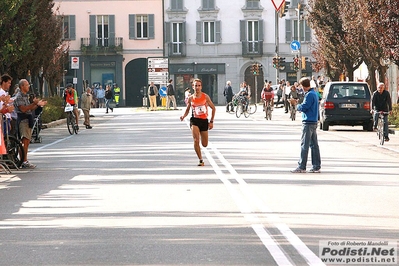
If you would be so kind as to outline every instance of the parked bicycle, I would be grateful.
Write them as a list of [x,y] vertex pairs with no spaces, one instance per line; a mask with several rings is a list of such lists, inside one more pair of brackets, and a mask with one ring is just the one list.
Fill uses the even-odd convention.
[[74,107],[69,104],[67,104],[64,110],[66,114],[67,112],[67,126],[68,130],[71,135],[76,134],[78,134],[78,125],[76,125],[76,118],[74,113],[73,110]]
[[[16,136],[10,134],[10,130],[9,123],[6,122],[5,125],[4,136],[4,140],[6,149],[6,153],[7,154],[3,155],[2,159],[9,167],[14,168],[20,168],[25,159],[24,156],[24,149],[22,143],[18,137],[17,138],[18,134],[17,132]],[[7,117],[3,116],[3,121],[6,121]]]
[[[385,112],[381,111],[382,112],[378,112],[378,115],[377,120],[378,118],[376,132],[379,139],[380,146],[381,145],[383,145],[385,141],[384,128],[385,125],[384,116],[389,114],[389,112]],[[375,113],[376,111],[374,110],[373,112]],[[388,133],[389,135],[389,132]]]

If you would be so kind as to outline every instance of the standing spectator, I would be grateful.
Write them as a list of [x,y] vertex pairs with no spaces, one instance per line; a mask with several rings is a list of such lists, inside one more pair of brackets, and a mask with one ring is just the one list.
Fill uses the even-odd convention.
[[295,173],[305,173],[307,163],[309,147],[310,147],[311,151],[312,168],[308,171],[311,173],[320,173],[321,163],[320,153],[317,136],[318,109],[319,103],[318,97],[314,89],[310,87],[310,80],[307,78],[302,78],[299,82],[302,86],[305,92],[306,92],[303,103],[297,105],[297,110],[302,112],[302,129],[301,146],[301,150],[300,159],[298,163],[298,167],[294,170],[290,172]]
[[90,124],[90,110],[92,98],[91,89],[89,88],[87,88],[85,93],[82,94],[81,99],[81,107],[84,114],[84,123],[83,123],[86,127],[86,129],[92,129],[92,127]]
[[[194,149],[196,153],[199,160],[198,166],[204,166],[204,162],[202,158],[200,143],[200,141],[203,147],[207,147],[208,143],[208,128],[210,131],[213,127],[213,121],[215,114],[216,109],[213,103],[208,95],[202,92],[202,81],[199,79],[194,79],[193,84],[194,94],[189,97],[188,102],[185,113],[179,118],[182,122],[189,113],[192,107],[192,116],[190,119],[190,126],[194,142]],[[211,107],[212,113],[210,121],[208,123],[208,107]]]
[[150,103],[150,107],[151,111],[156,111],[157,109],[157,102],[156,102],[158,94],[158,90],[157,86],[154,85],[154,82],[151,82],[149,88],[148,87],[148,92]]
[[166,95],[167,93],[166,110],[169,110],[170,106],[170,102],[172,101],[174,108],[174,110],[177,110],[176,100],[175,97],[175,93],[174,88],[172,83],[173,81],[174,80],[170,79],[168,84],[167,86]]
[[283,95],[283,85],[281,81],[279,84],[279,86],[277,90],[277,96],[276,109],[278,105],[279,104],[281,99],[282,99]]
[[285,113],[288,113],[288,111],[290,107],[289,96],[288,98],[290,91],[291,93],[291,89],[290,82],[288,81],[286,81],[286,86],[284,88],[284,99]]
[[110,109],[113,113],[113,108],[109,107],[111,106],[109,105],[113,98],[113,95],[110,85],[106,85],[105,98],[106,113],[108,113],[108,109]]
[[[232,113],[234,110],[234,106],[232,102],[233,95],[233,91],[231,85],[231,81],[227,81],[226,84],[223,94],[225,96],[226,102],[226,112],[229,112],[229,108]],[[229,107],[230,105],[230,109]]]
[[100,86],[98,90],[97,88],[97,97],[98,107],[100,108],[104,108],[105,104],[105,91],[101,85]]
[[100,88],[102,88],[102,87],[100,84],[97,88],[97,86],[93,86],[93,89],[91,90],[92,94],[92,100],[91,104],[93,108],[98,108],[98,104],[99,104],[97,96],[97,93]]
[[188,86],[185,90],[185,100],[184,100],[187,107],[188,102],[188,98],[192,95],[190,91],[190,89]]
[[[374,110],[374,115],[373,113],[374,119],[374,130],[378,129],[377,128],[377,125],[379,112],[387,112],[392,113],[392,102],[391,97],[389,93],[385,88],[385,84],[383,83],[379,83],[376,91],[373,93],[371,102],[372,104],[372,110]],[[388,120],[388,115],[384,113],[384,133],[385,141],[389,141]]]
[[[7,129],[8,129],[8,133],[12,127],[16,124],[12,125],[12,121],[11,112],[13,112],[14,108],[13,103],[12,105],[13,99],[10,99],[9,94],[9,89],[11,85],[12,81],[12,77],[7,74],[3,74],[1,77],[0,86],[0,96],[5,96],[4,101],[0,101],[0,107],[1,113],[5,115],[6,120],[5,121],[4,120],[2,125],[4,130],[4,134],[5,134]],[[0,120],[1,122],[1,118],[0,116]]]
[[33,124],[34,122],[32,111],[47,104],[47,101],[37,99],[36,96],[30,104],[28,93],[30,86],[28,81],[26,79],[22,79],[19,83],[20,92],[16,95],[14,103],[15,108],[18,116],[17,123],[19,127],[19,134],[21,135],[24,152],[24,161],[22,164],[22,168],[35,168],[36,166],[28,161],[28,148],[31,140]]
[[302,86],[300,86],[298,82],[295,82],[294,84],[296,88],[298,95],[298,99],[299,101],[297,102],[301,104],[303,101],[305,95],[305,91],[303,90]]
[[114,84],[114,97],[116,105],[117,108],[119,105],[120,94],[121,90],[119,86],[115,83]]

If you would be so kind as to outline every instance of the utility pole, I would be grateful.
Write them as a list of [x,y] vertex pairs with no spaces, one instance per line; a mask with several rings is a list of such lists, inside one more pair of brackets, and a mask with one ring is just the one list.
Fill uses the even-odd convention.
[[[280,56],[279,55],[279,11],[276,11],[275,14],[275,49],[276,57]],[[278,67],[276,67],[276,84],[279,84],[279,72],[280,72]]]
[[[298,42],[301,43],[301,36],[300,32],[301,28],[300,26],[301,16],[301,5],[302,4],[298,3],[298,8],[296,9],[298,16],[297,28],[298,32]],[[302,77],[302,67],[299,67],[299,69],[297,73],[297,80],[299,81]],[[301,51],[301,44],[298,50],[298,55],[300,61],[302,58]]]

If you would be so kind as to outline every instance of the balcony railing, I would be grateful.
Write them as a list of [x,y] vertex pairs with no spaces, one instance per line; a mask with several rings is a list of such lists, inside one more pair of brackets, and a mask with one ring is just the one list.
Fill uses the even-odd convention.
[[185,57],[186,55],[186,43],[182,42],[176,42],[172,43],[168,43],[168,53],[169,57]]
[[245,56],[262,56],[263,54],[263,41],[242,41],[242,55]]
[[93,54],[91,55],[102,54],[117,54],[122,52],[123,50],[123,38],[121,37],[117,37],[115,38],[81,38],[81,49],[82,53],[88,55]]

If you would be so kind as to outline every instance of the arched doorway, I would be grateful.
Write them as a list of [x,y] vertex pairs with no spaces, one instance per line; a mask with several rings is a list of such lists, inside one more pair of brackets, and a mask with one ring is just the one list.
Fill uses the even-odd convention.
[[[252,65],[249,65],[245,70],[245,82],[250,86],[251,90],[251,102],[257,101],[258,103],[260,98],[262,89],[264,85],[264,76],[263,69],[260,69],[259,75],[255,76],[254,76],[252,71],[251,70]],[[255,91],[255,82],[257,86]],[[255,81],[256,78],[256,83]]]
[[137,107],[142,106],[143,102],[144,91],[147,87],[147,58],[139,58],[133,60],[126,65],[125,72],[125,77],[126,99],[126,106],[133,107]]

